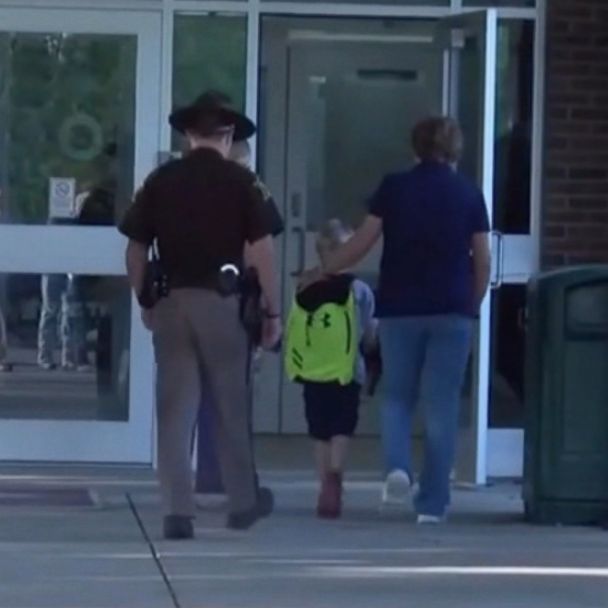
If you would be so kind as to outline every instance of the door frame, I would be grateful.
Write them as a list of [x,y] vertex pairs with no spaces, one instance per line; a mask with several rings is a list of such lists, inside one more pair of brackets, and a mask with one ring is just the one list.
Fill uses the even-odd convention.
[[[150,339],[141,322],[136,303],[132,297],[130,344],[129,419],[124,422],[61,420],[0,420],[0,460],[13,460],[142,463],[151,463],[153,455],[153,381],[154,361]],[[137,35],[137,46],[134,140],[134,185],[140,184],[146,175],[155,168],[160,140],[161,41],[162,25],[160,12],[122,10],[119,20],[113,11],[66,8],[8,8],[0,6],[0,23],[3,31],[29,33],[63,32],[76,34]],[[68,273],[110,276],[125,276],[124,255],[125,240],[114,227],[0,225],[0,273],[20,274]],[[42,256],[22,245],[28,243],[37,243],[37,251],[48,251],[48,255]]]
[[[484,396],[485,406],[479,410],[479,428],[477,434],[477,451],[475,467],[475,478],[478,483],[483,483],[488,476],[517,474],[521,460],[518,456],[505,460],[510,447],[514,445],[514,437],[522,436],[523,432],[519,429],[505,430],[488,428],[489,377],[490,369],[490,304],[488,298],[482,311],[484,322],[481,329],[483,349],[485,353],[482,357],[482,367],[479,373],[483,380],[478,386],[478,393]],[[541,84],[539,80],[542,73],[539,63],[542,59],[542,52],[537,22],[535,45],[537,52],[535,72],[535,89],[534,100],[535,104],[533,152],[534,166],[540,164],[539,134],[540,130],[539,119],[542,114]],[[498,19],[507,18],[529,19],[536,16],[536,12],[527,10],[489,9],[446,11],[440,16],[447,17],[467,18],[481,11],[497,23]],[[526,246],[535,248],[534,254],[529,254],[531,265],[529,272],[534,272],[538,267],[538,221],[540,196],[536,193],[539,184],[534,182],[531,203],[531,235],[511,238],[527,240]],[[286,167],[271,168],[269,182],[283,184],[276,190],[283,199],[289,205],[289,198],[286,186],[287,175],[279,175]],[[487,154],[489,149],[493,155],[495,123],[487,119],[485,127],[484,146]],[[484,179],[484,190],[491,204],[493,192],[493,174],[487,173]],[[276,95],[286,95],[287,83],[274,81]],[[276,121],[285,122],[285,103],[277,105]],[[529,276],[517,275],[517,277],[502,277],[506,283],[525,282]],[[496,73],[494,69],[492,82],[488,82],[488,91],[492,90],[493,98],[495,103]],[[287,59],[287,47],[284,45],[281,71],[286,75]],[[292,12],[284,9],[283,14],[296,14],[304,17],[312,13],[308,11]],[[250,96],[254,92],[257,98],[258,86],[257,80],[255,86],[250,89]],[[278,427],[282,426],[280,413],[277,413]],[[322,13],[322,7],[317,7],[316,15]],[[351,13],[346,14],[340,13],[341,17],[347,18]],[[266,12],[261,12],[257,18],[263,17]],[[486,64],[493,59],[486,56]],[[264,40],[259,43],[265,45],[268,41]],[[284,139],[279,144],[285,146]],[[338,15],[326,15],[329,18]],[[277,49],[275,42],[275,54]]]
[[[403,18],[441,18],[451,14],[477,10],[462,7],[462,0],[451,0],[448,6],[438,7],[402,5],[380,6],[376,4],[340,4],[329,2],[269,2],[257,0],[242,0],[238,2],[231,0],[104,0],[103,5],[97,0],[0,0],[0,8],[10,8],[16,11],[32,9],[38,13],[42,10],[69,9],[70,11],[108,13],[116,17],[119,11],[128,10],[138,14],[151,13],[162,15],[162,35],[158,37],[162,46],[161,132],[159,149],[168,149],[170,131],[163,118],[171,108],[171,90],[173,19],[176,12],[199,14],[215,11],[246,14],[248,18],[246,92],[246,104],[248,115],[257,116],[260,83],[259,76],[261,40],[260,35],[262,18],[273,15],[296,16]],[[537,0],[535,8],[498,8],[499,19],[534,21],[535,25],[534,97],[531,215],[534,272],[540,267],[540,243],[543,147],[544,127],[543,123],[545,87],[544,76],[545,72],[546,0]],[[509,459],[510,450],[502,449],[514,436],[523,437],[522,429],[488,429],[488,474],[492,476],[509,471],[508,475],[517,474],[519,458]],[[265,432],[277,432],[270,420],[265,419],[257,430]],[[513,281],[506,277],[505,282],[523,282],[528,278],[522,276]],[[133,333],[139,332],[138,326],[134,324]],[[278,199],[283,194],[279,190]]]
[[[459,40],[454,40],[454,35],[462,31],[481,38],[481,83],[480,98],[482,118],[478,144],[478,155],[479,186],[484,196],[489,219],[492,226],[494,190],[497,63],[498,35],[498,15],[496,9],[481,9],[477,11],[453,15],[438,21],[439,32],[444,31],[448,38],[445,42],[444,61],[444,110],[458,121],[460,110],[458,106],[460,87],[458,75],[459,65]],[[472,411],[471,428],[463,432],[459,440],[459,460],[456,464],[460,480],[477,484],[485,484],[487,480],[487,458],[489,409],[491,317],[491,294],[488,292],[482,304],[474,340],[472,357],[473,367],[472,393],[473,403],[468,405]]]

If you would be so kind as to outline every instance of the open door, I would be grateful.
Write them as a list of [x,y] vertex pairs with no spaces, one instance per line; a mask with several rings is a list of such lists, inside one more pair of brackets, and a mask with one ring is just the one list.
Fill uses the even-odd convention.
[[[459,169],[477,182],[484,194],[491,222],[493,203],[497,42],[497,12],[493,9],[448,17],[439,22],[435,38],[443,53],[443,94],[444,112],[458,120],[465,134],[465,150]],[[459,449],[456,471],[458,481],[476,484],[486,483],[488,415],[491,310],[489,298],[485,299],[479,316],[464,394],[460,423]],[[498,260],[500,256],[500,239],[493,239],[493,259]],[[498,262],[493,262],[493,283],[498,280]]]
[[[430,114],[451,113],[463,126],[467,143],[461,169],[477,182],[484,191],[490,214],[492,209],[496,83],[497,15],[493,9],[453,15],[417,31],[410,22],[391,24],[390,34],[376,21],[363,23],[365,31],[335,19],[279,31],[280,62],[265,55],[266,81],[276,95],[268,95],[267,123],[265,154],[269,187],[286,195],[286,237],[283,273],[285,308],[289,307],[293,295],[294,275],[316,262],[314,232],[321,221],[338,216],[356,225],[365,210],[364,201],[386,172],[401,170],[415,162],[405,138],[417,121]],[[459,480],[480,485],[486,480],[490,321],[490,305],[486,301],[481,312],[462,410],[460,448],[456,473]],[[299,388],[282,380],[280,406],[269,422],[283,433],[304,433],[306,428]],[[378,434],[379,400],[371,398],[361,405],[360,435]],[[373,285],[379,262],[380,246],[357,271]],[[272,403],[273,382],[267,382],[268,391],[258,401],[263,404]]]
[[[358,33],[312,36],[311,32],[300,38],[293,34],[288,46],[286,183],[287,199],[286,217],[288,231],[284,275],[286,309],[290,305],[295,285],[294,275],[317,264],[316,233],[325,221],[337,216],[352,226],[359,225],[367,210],[365,200],[376,188],[385,174],[402,169],[414,162],[413,152],[408,149],[406,137],[416,123],[430,112],[440,114],[442,107],[442,52],[436,49],[433,31],[423,36],[410,34],[370,36]],[[301,403],[301,387],[283,380],[281,398],[281,433],[306,433],[306,424]],[[372,397],[362,394],[358,435],[375,436],[380,433],[379,394]],[[372,286],[376,284],[382,248],[380,243],[356,268],[357,274]],[[375,120],[364,119],[373,115]]]

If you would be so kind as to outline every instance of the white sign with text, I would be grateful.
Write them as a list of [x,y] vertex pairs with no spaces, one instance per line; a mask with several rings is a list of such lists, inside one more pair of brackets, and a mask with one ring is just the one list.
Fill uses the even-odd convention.
[[74,217],[75,207],[76,179],[72,178],[65,178],[53,177],[49,179],[49,218],[54,219],[68,219]]

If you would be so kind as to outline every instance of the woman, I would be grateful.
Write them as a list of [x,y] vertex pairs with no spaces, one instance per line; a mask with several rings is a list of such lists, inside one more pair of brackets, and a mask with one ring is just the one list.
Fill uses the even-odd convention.
[[2,309],[0,309],[0,372],[11,372],[13,368],[11,364],[7,362],[8,350],[8,341],[6,325]]
[[449,118],[428,118],[413,129],[412,142],[419,163],[409,171],[386,176],[371,200],[368,216],[354,237],[332,255],[322,268],[323,273],[333,274],[358,263],[383,235],[384,246],[380,272],[377,304],[384,369],[383,438],[387,475],[383,498],[385,504],[404,503],[413,481],[410,451],[411,419],[417,401],[423,409],[426,440],[424,465],[415,502],[419,523],[438,523],[444,518],[449,504],[450,473],[454,465],[460,396],[470,349],[474,318],[487,291],[490,276],[489,223],[483,195],[475,185],[454,169],[462,151],[462,134],[457,124]]

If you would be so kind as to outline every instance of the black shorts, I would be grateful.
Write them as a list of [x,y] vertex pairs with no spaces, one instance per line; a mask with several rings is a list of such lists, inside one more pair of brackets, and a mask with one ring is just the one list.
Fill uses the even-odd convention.
[[304,383],[304,396],[306,417],[310,436],[318,441],[328,441],[335,436],[345,436],[350,437],[354,435],[358,421],[358,412],[360,400],[360,385],[354,382],[344,386],[336,382],[330,383]]

